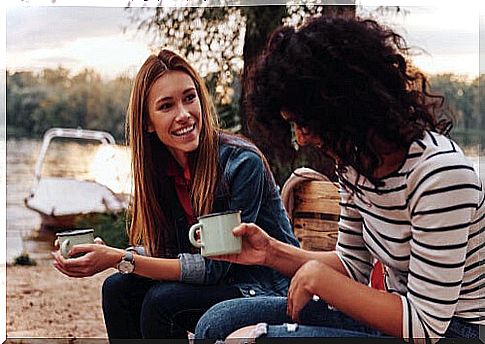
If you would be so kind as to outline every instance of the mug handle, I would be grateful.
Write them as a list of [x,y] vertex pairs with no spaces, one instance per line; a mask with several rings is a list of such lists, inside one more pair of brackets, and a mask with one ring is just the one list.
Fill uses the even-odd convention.
[[204,247],[202,243],[195,240],[194,235],[196,230],[198,229],[202,229],[202,225],[201,223],[197,223],[193,225],[192,225],[189,231],[189,240],[192,245],[198,248]]
[[70,240],[68,239],[66,239],[66,240],[62,242],[61,247],[61,252],[64,257],[65,258],[69,258],[67,248],[68,250],[68,245],[70,244]]

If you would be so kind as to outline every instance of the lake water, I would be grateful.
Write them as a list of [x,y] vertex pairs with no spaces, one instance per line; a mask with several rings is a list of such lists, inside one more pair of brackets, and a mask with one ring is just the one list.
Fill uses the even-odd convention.
[[[6,261],[10,261],[24,251],[28,252],[30,256],[36,259],[49,258],[53,240],[55,239],[53,233],[40,232],[41,219],[38,213],[25,207],[24,202],[25,197],[29,194],[34,178],[35,165],[41,148],[42,141],[25,139],[26,140],[7,140],[6,149]],[[57,139],[52,141],[45,157],[41,176],[61,176],[89,180],[97,180],[117,191],[124,189],[125,185],[120,187],[120,180],[108,181],[110,172],[120,175],[129,171],[129,158],[123,155],[121,159],[122,167],[110,165],[99,166],[107,147],[96,143],[83,143],[76,141],[62,141]],[[123,154],[124,150],[120,147],[114,147]],[[123,168],[123,173],[118,170]]]
[[[28,195],[33,181],[35,165],[41,146],[41,142],[36,140],[8,140],[6,144],[6,160],[7,164],[6,175],[6,260],[10,261],[24,250],[28,252],[30,256],[36,259],[49,258],[54,235],[38,231],[41,223],[39,214],[25,207],[24,198]],[[126,189],[127,178],[126,174],[129,168],[129,157],[122,154],[119,160],[121,165],[110,164],[103,166],[102,151],[99,144],[82,144],[77,142],[55,141],[50,144],[44,163],[42,176],[66,176],[83,179],[97,180],[107,185],[115,191],[119,192]],[[485,156],[480,157],[476,154],[470,152],[469,156],[477,170],[481,171],[481,177],[484,181],[485,163]],[[120,179],[113,180],[113,174],[124,177]],[[107,176],[102,172],[110,172]]]

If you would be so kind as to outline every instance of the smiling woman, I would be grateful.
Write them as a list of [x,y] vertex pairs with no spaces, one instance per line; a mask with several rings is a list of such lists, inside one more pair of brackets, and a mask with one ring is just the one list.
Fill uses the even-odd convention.
[[187,331],[193,331],[200,316],[212,305],[228,299],[261,295],[286,295],[289,280],[275,270],[256,266],[245,266],[207,259],[189,242],[188,231],[198,217],[211,213],[240,210],[242,221],[257,223],[265,228],[270,236],[291,245],[298,245],[267,163],[264,157],[254,145],[245,139],[220,131],[215,110],[204,83],[196,71],[180,56],[169,50],[163,49],[156,55],[151,55],[141,67],[134,81],[127,114],[127,139],[130,145],[134,185],[129,236],[132,247],[122,251],[102,244],[78,245],[70,251],[70,257],[85,252],[83,257],[66,259],[56,252],[54,265],[61,272],[72,277],[91,276],[112,267],[118,268],[119,272],[107,278],[103,286],[103,312],[109,338],[187,338]]
[[164,77],[157,80],[152,87],[148,96],[148,106],[149,110],[148,133],[156,132],[160,139],[182,167],[186,170],[188,169],[188,160],[186,154],[194,151],[197,147],[199,142],[201,111],[201,106],[194,83],[190,76],[180,71],[168,71]]

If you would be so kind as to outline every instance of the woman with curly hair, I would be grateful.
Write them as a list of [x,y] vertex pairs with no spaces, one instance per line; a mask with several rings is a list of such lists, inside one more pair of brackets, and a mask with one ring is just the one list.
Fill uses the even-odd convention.
[[[428,93],[426,77],[412,66],[406,58],[407,48],[401,36],[371,20],[317,17],[299,28],[281,27],[273,33],[265,50],[255,64],[248,85],[248,111],[264,133],[289,138],[291,127],[299,145],[311,145],[319,148],[335,161],[341,196],[338,242],[334,252],[312,252],[293,247],[270,238],[255,224],[242,224],[234,229],[234,234],[243,238],[243,251],[237,255],[222,256],[217,258],[242,264],[259,264],[274,268],[292,279],[287,297],[226,301],[211,308],[197,324],[196,335],[201,338],[222,338],[237,328],[262,322],[255,327],[243,328],[229,337],[305,337],[390,336],[412,341],[421,338],[428,342],[444,337],[478,337],[479,324],[485,324],[483,288],[483,240],[484,196],[480,179],[458,145],[446,136],[451,122],[441,115],[443,98]],[[368,283],[375,259],[383,263],[386,291],[372,289]],[[239,315],[231,324],[219,324],[213,319],[235,313]],[[267,319],[281,319],[286,314],[286,325],[277,325]]]

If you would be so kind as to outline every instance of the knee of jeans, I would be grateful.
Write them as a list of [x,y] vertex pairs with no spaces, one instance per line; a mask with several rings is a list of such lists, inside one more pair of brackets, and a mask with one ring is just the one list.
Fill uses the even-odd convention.
[[210,326],[211,322],[210,317],[206,317],[205,313],[199,320],[196,326],[195,331],[195,338],[198,339],[209,339],[211,338],[210,333]]
[[195,335],[196,339],[204,339],[221,340],[227,337],[230,333],[239,328],[239,323],[244,321],[247,315],[240,313],[240,300],[238,299],[229,300],[223,301],[214,305],[205,312],[199,320],[195,329]]
[[155,286],[149,289],[145,295],[143,302],[142,309],[142,314],[147,315],[157,313],[157,314],[164,313],[173,313],[173,311],[178,310],[178,306],[182,300],[179,300],[179,296],[176,289],[172,287],[170,283],[163,283]]
[[[230,320],[225,316],[229,314],[223,312],[227,311],[231,314],[231,304],[230,300],[224,301],[214,305],[205,312],[199,320],[196,326],[195,331],[195,335],[196,339],[224,339],[227,334],[227,330],[225,327]],[[221,321],[221,319],[225,319],[227,321]]]
[[115,298],[119,295],[123,295],[124,294],[121,289],[123,288],[124,281],[122,277],[124,277],[123,276],[117,273],[110,276],[105,279],[102,286],[102,295],[103,301],[109,300]]

